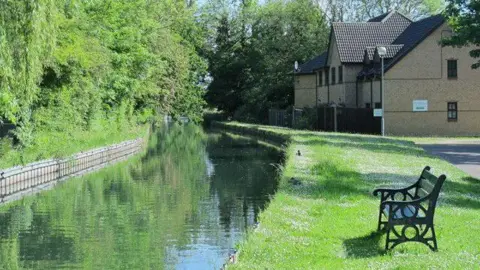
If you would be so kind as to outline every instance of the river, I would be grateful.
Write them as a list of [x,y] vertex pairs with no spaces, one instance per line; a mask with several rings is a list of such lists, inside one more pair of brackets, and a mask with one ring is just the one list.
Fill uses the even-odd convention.
[[267,204],[277,187],[277,170],[275,165],[281,162],[281,152],[255,140],[223,133],[207,132],[194,125],[174,126],[155,132],[150,138],[145,152],[126,161],[81,178],[69,180],[52,189],[0,207],[0,269],[50,269],[54,268],[107,269],[220,269],[234,248],[245,236],[248,228],[252,228],[257,221],[257,215]]

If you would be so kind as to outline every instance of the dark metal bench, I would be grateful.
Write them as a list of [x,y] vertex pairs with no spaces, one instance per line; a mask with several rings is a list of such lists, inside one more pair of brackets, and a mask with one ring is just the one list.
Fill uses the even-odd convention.
[[374,196],[381,195],[381,199],[378,226],[377,230],[386,230],[386,250],[392,249],[399,244],[410,241],[414,241],[424,243],[433,251],[437,251],[437,244],[433,222],[436,203],[442,186],[446,178],[445,174],[437,177],[430,172],[430,167],[426,166],[417,182],[408,187],[400,189],[376,189],[373,193]]

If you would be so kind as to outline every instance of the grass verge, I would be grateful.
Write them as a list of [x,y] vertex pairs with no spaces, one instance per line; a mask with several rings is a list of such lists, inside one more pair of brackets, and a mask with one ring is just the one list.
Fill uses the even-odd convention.
[[100,128],[96,128],[91,130],[75,130],[68,132],[41,131],[35,134],[35,139],[33,144],[24,148],[20,148],[12,147],[11,139],[3,137],[0,141],[0,168],[3,169],[44,159],[65,157],[73,154],[79,152],[95,148],[109,145],[132,139],[138,138],[147,135],[149,124],[138,125],[134,124],[128,125],[124,125],[120,128],[114,123],[110,123]]
[[[228,122],[227,129],[239,131],[251,131],[262,134],[277,134],[288,139],[287,156],[278,191],[267,209],[260,214],[260,226],[250,233],[240,247],[239,262],[231,267],[234,269],[477,269],[480,265],[480,237],[477,233],[480,229],[480,180],[471,177],[447,162],[428,155],[411,141],[401,139],[333,133],[310,132]],[[432,166],[434,174],[444,173],[448,176],[437,206],[435,221],[439,251],[431,252],[426,245],[415,243],[405,243],[388,252],[384,252],[385,236],[375,232],[378,213],[379,199],[370,195],[376,186],[403,187],[417,180],[419,174],[426,165]],[[287,181],[292,177],[302,180],[302,185],[294,186]]]

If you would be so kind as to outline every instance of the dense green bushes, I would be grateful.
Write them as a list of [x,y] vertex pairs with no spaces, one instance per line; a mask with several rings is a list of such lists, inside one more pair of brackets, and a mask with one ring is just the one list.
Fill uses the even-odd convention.
[[327,20],[319,5],[309,0],[281,1],[274,0],[261,3],[254,1],[231,1],[237,4],[226,4],[221,1],[213,1],[205,7],[209,25],[212,31],[210,40],[213,44],[206,54],[209,61],[209,71],[214,81],[209,85],[206,98],[210,105],[224,111],[238,120],[250,122],[266,122],[269,108],[279,108],[284,109],[293,103],[293,70],[295,61],[302,63],[319,54],[325,50],[328,42],[329,32]]
[[196,121],[200,120],[203,104],[202,89],[198,81],[206,72],[206,64],[198,55],[197,50],[202,46],[203,38],[202,30],[195,24],[194,9],[182,1],[164,0],[154,1],[132,0],[2,0],[0,4],[0,120],[12,122],[17,125],[15,136],[22,146],[27,148],[40,143],[38,134],[44,133],[67,134],[60,139],[68,139],[68,134],[110,128],[114,125],[119,130],[126,129],[137,122],[146,120],[157,111],[175,116],[186,115]]

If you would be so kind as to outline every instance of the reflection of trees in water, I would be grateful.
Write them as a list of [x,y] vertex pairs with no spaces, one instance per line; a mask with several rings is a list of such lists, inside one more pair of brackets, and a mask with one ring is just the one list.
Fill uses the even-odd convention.
[[152,136],[145,156],[134,161],[117,165],[79,180],[72,180],[53,190],[42,194],[37,198],[32,197],[0,208],[0,269],[11,269],[27,267],[42,268],[50,268],[62,265],[76,265],[89,268],[164,268],[166,242],[174,238],[179,246],[189,243],[190,236],[184,229],[186,221],[199,220],[194,218],[199,198],[208,196],[208,187],[205,183],[205,163],[203,159],[205,150],[204,135],[198,127],[192,126],[183,127],[173,126],[168,130],[163,130]]
[[[0,207],[0,269],[38,268],[47,269],[60,266],[68,268],[77,267],[107,269],[115,268],[140,269],[152,268],[160,269],[165,267],[165,263],[175,264],[180,251],[188,249],[198,241],[207,241],[207,244],[232,247],[227,236],[230,230],[245,230],[246,225],[252,223],[259,210],[263,208],[269,194],[273,194],[277,184],[271,179],[275,169],[269,163],[276,160],[278,153],[259,146],[251,140],[235,139],[222,135],[206,136],[199,127],[188,125],[184,127],[175,126],[160,130],[151,136],[145,155],[109,168],[81,179],[68,181],[53,190]],[[214,167],[213,175],[207,177],[207,157]]]
[[[241,223],[245,226],[255,222],[259,211],[263,209],[268,201],[268,196],[274,193],[277,187],[277,182],[275,178],[275,168],[271,165],[272,161],[275,163],[279,162],[280,154],[276,149],[272,149],[258,144],[255,140],[244,138],[234,138],[225,134],[216,134],[215,136],[211,136],[207,148],[211,159],[215,166],[215,175],[211,178],[210,193],[218,196],[220,219],[225,231],[229,231],[233,222]],[[231,220],[235,218],[243,218],[243,220]]]

